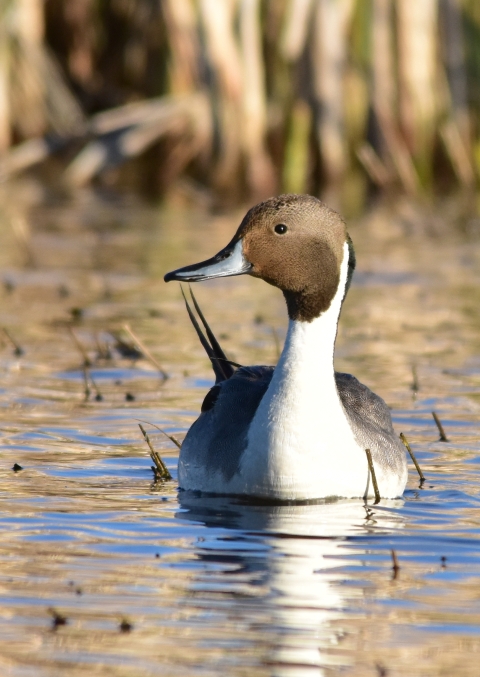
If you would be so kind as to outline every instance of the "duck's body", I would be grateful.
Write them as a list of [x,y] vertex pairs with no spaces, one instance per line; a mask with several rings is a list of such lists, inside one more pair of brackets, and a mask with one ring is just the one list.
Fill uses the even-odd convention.
[[280,196],[254,208],[246,216],[232,242],[213,259],[169,274],[166,279],[196,280],[248,272],[279,286],[286,297],[290,320],[284,348],[276,367],[243,367],[234,372],[227,364],[217,344],[209,352],[217,375],[217,383],[207,396],[200,416],[188,432],[181,449],[179,463],[180,488],[211,493],[238,494],[274,500],[313,500],[332,496],[355,497],[374,495],[365,449],[370,449],[382,497],[395,497],[403,494],[407,474],[404,447],[394,433],[388,408],[382,400],[350,375],[334,373],[333,354],[339,315],[355,264],[352,246],[341,217],[311,196]]

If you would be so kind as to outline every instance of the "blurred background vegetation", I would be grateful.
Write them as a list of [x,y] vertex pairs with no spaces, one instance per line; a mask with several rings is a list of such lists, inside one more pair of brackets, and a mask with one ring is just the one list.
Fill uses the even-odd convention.
[[158,196],[180,195],[208,206],[254,201],[278,192],[310,192],[336,204],[347,202],[347,212],[361,210],[371,194],[381,193],[422,197],[455,192],[459,187],[474,195],[480,176],[480,1],[471,0],[0,0],[0,179],[37,168],[47,177],[49,171],[68,188],[97,182],[140,190]]

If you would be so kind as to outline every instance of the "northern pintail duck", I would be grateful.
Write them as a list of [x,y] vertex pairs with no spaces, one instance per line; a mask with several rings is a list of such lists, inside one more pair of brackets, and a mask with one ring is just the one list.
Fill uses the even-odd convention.
[[276,500],[311,500],[334,496],[351,498],[374,495],[365,449],[370,449],[381,497],[398,497],[403,493],[407,478],[405,450],[393,429],[390,413],[384,401],[351,375],[334,371],[333,356],[339,316],[355,267],[354,249],[342,217],[317,199],[307,195],[283,195],[265,201],[249,210],[229,244],[211,259],[170,272],[164,279],[192,282],[245,274],[260,278],[280,289],[285,297],[289,319],[289,325],[284,347],[276,367],[263,366],[241,367],[228,362],[194,299],[195,306],[207,333],[205,337],[187,304],[190,316],[215,369],[216,383],[206,395],[200,416],[191,427],[181,447],[178,472],[180,488],[210,493],[240,495]]

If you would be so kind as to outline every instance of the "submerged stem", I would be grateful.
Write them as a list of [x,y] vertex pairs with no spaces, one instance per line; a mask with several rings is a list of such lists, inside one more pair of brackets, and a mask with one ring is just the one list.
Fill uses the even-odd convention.
[[432,415],[439,431],[440,435],[440,441],[447,442],[449,441],[446,435],[441,422],[438,416],[435,412],[432,412]]
[[365,449],[365,451],[372,480],[375,496],[375,504],[379,503],[381,498],[377,482],[374,468],[370,449]]
[[10,333],[5,327],[4,328],[3,326],[2,331],[4,335],[14,349],[14,355],[16,356],[20,356],[24,354],[24,350],[21,347],[15,340]]
[[155,465],[155,469],[154,470],[156,479],[167,480],[171,480],[172,477],[168,469],[158,453],[154,448],[150,440],[148,435],[145,430],[141,424],[138,425],[150,450],[150,455]]
[[400,432],[400,438],[405,446],[415,466],[420,478],[421,484],[425,481],[425,477],[416,459],[406,438],[404,434]]
[[132,330],[129,324],[124,324],[122,328],[126,331],[143,354],[155,367],[158,371],[163,381],[165,381],[169,378],[168,373],[164,370],[160,364],[145,345]]
[[395,550],[392,549],[391,552],[392,561],[393,579],[394,580],[396,579],[400,570],[400,566],[398,560]]
[[[176,437],[167,433],[157,425],[148,421],[140,421],[146,423],[149,425],[151,425],[161,432],[164,435],[171,441],[180,449],[181,449],[181,444],[177,439]],[[137,421],[140,419],[136,419]]]

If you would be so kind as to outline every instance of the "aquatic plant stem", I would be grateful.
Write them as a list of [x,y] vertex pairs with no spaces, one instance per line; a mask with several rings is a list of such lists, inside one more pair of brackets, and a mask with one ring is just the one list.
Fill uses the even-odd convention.
[[134,419],[136,420],[145,423],[154,427],[158,430],[177,446],[180,450],[181,444],[174,436],[167,433],[165,431],[155,424],[148,421],[142,421],[138,419]]
[[435,412],[432,412],[432,415],[436,424],[440,434],[440,438],[439,441],[445,442],[449,442],[448,438],[447,438],[441,422],[439,418]]
[[91,393],[88,383],[90,379],[92,385],[95,392],[95,400],[98,402],[103,400],[103,396],[100,391],[100,390],[90,372],[88,366],[84,364],[83,367],[83,372],[85,387],[85,400],[88,400]]
[[168,469],[158,453],[154,448],[150,441],[149,437],[145,430],[141,424],[138,425],[150,450],[150,455],[155,465],[154,471],[155,473],[155,479],[160,479],[164,481],[173,479]]
[[20,356],[24,354],[24,350],[21,347],[14,339],[11,335],[9,331],[4,327],[2,327],[2,331],[5,337],[12,346],[14,349],[14,355],[19,357]]
[[393,579],[394,580],[396,579],[400,570],[400,566],[398,560],[395,550],[392,549],[391,552],[392,561]]
[[369,468],[375,495],[375,499],[374,503],[377,504],[379,503],[381,498],[377,482],[374,468],[370,449],[365,449],[365,451]]
[[411,389],[415,397],[419,390],[419,385],[417,369],[415,364],[412,364],[412,380]]
[[425,477],[415,457],[407,440],[407,439],[403,433],[400,433],[400,438],[405,446],[413,462],[418,473],[420,478],[421,484],[425,481]]
[[80,353],[83,359],[83,366],[86,367],[91,366],[91,361],[89,357],[85,348],[79,339],[71,326],[68,326],[68,330],[74,342],[77,349]]
[[161,366],[141,340],[136,336],[129,325],[124,323],[123,328],[129,335],[137,346],[145,356],[156,368],[159,372],[163,381],[167,380],[169,376],[165,370]]
[[86,402],[89,398],[91,393],[89,385],[87,367],[84,363],[82,373],[83,373],[84,385],[84,396]]

